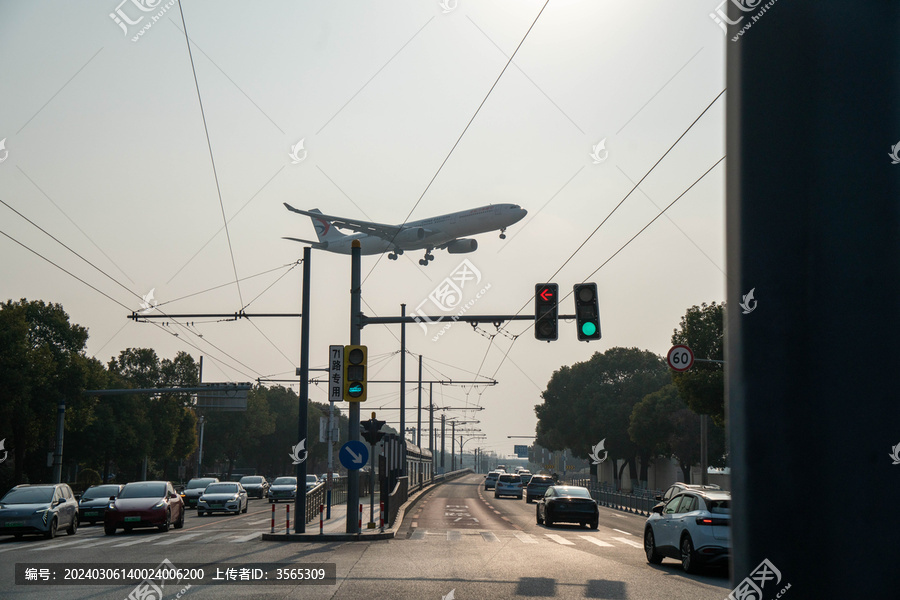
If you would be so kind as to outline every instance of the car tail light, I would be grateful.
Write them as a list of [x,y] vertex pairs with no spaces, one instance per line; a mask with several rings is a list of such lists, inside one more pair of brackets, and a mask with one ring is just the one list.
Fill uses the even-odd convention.
[[705,517],[701,517],[696,519],[697,525],[716,526],[728,526],[731,522],[727,519]]

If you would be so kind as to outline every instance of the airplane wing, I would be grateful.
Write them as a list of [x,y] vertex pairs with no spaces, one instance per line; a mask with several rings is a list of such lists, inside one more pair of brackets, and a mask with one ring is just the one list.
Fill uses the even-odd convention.
[[314,248],[319,249],[326,249],[329,243],[325,242],[320,242],[291,237],[283,237],[281,238],[289,240],[303,243],[308,244]]
[[351,219],[302,210],[293,207],[286,203],[283,204],[289,211],[315,218],[331,222],[333,226],[379,237],[385,239],[390,240],[397,236],[403,228],[399,226],[371,222]]

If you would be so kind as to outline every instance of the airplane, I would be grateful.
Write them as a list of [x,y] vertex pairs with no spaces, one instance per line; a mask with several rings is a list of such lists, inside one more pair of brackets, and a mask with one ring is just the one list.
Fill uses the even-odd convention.
[[[309,244],[315,248],[343,254],[351,254],[351,241],[360,240],[362,255],[378,254],[390,251],[388,258],[394,261],[407,250],[425,250],[425,257],[419,260],[420,265],[425,266],[436,257],[431,252],[435,249],[445,249],[451,254],[474,252],[478,247],[477,240],[465,237],[500,229],[500,239],[505,239],[506,228],[524,218],[528,211],[517,205],[505,203],[485,206],[411,222],[401,225],[391,225],[326,215],[317,209],[307,211],[298,209],[284,203],[288,210],[311,218],[318,238],[318,242],[292,237],[282,238]],[[357,233],[348,235],[338,232],[338,228],[351,230]]]

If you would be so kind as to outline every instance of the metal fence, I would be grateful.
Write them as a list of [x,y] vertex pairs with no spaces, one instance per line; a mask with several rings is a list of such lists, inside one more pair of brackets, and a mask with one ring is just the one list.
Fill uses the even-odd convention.
[[[325,482],[321,482],[306,492],[306,518],[305,522],[309,523],[319,518],[319,507],[326,504],[326,486]],[[340,504],[346,503],[347,489],[347,477],[333,478],[333,485],[331,499],[332,506]]]
[[602,506],[644,516],[649,516],[653,507],[661,502],[655,498],[662,495],[662,491],[638,488],[629,493],[618,490],[613,486],[601,484],[592,486],[589,478],[580,480],[573,480],[572,484],[588,488],[593,498]]

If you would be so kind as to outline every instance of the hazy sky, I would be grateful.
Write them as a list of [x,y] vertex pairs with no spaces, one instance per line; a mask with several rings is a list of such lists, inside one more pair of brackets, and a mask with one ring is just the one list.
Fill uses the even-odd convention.
[[[544,2],[529,0],[432,0],[372,2],[185,0],[183,7],[197,79],[195,83],[177,2],[150,0],[53,2],[0,2],[0,140],[0,199],[73,250],[68,250],[7,207],[0,204],[0,299],[41,299],[62,304],[74,322],[89,328],[88,353],[104,363],[127,347],[153,347],[162,358],[183,350],[204,358],[204,381],[291,378],[299,361],[299,318],[227,322],[196,318],[193,325],[136,323],[126,318],[151,289],[165,313],[300,312],[302,268],[290,268],[302,255],[302,245],[281,236],[315,238],[310,219],[286,211],[282,204],[393,224],[421,218],[498,202],[518,203],[530,213],[500,240],[496,232],[478,236],[479,249],[464,256],[435,251],[436,260],[422,269],[419,251],[394,260],[363,257],[365,314],[398,315],[403,302],[411,314],[437,286],[467,258],[482,277],[464,288],[464,303],[488,286],[469,314],[531,314],[534,283],[547,281],[724,88],[725,35],[708,15],[717,7],[711,0],[595,1],[551,0],[525,38]],[[724,155],[724,94],[553,279],[565,293],[585,278],[599,285],[603,338],[592,344],[577,341],[573,323],[561,322],[559,342],[537,342],[528,321],[474,330],[460,322],[432,342],[442,325],[407,326],[408,350],[425,357],[425,378],[496,377],[496,387],[434,386],[439,405],[485,407],[480,412],[451,415],[480,419],[486,442],[466,442],[503,454],[512,452],[511,435],[534,435],[534,407],[554,370],[617,345],[666,353],[673,330],[689,305],[724,300],[724,162],[600,270],[593,272]],[[312,251],[311,365],[325,366],[328,345],[349,343],[349,257]],[[398,379],[400,326],[369,326],[361,334],[369,349],[370,378]],[[399,385],[372,384],[361,414],[396,419]],[[109,296],[92,289],[6,237],[13,238]],[[608,156],[597,164],[590,152],[603,139]],[[302,139],[304,160],[294,164],[289,151]],[[326,401],[325,386],[310,386],[312,400]],[[215,165],[213,169],[199,102],[203,105]],[[406,405],[416,407],[415,383],[409,383]],[[416,358],[408,358],[407,375],[416,378]],[[514,60],[487,95],[524,36]],[[559,312],[574,312],[570,297]]]

